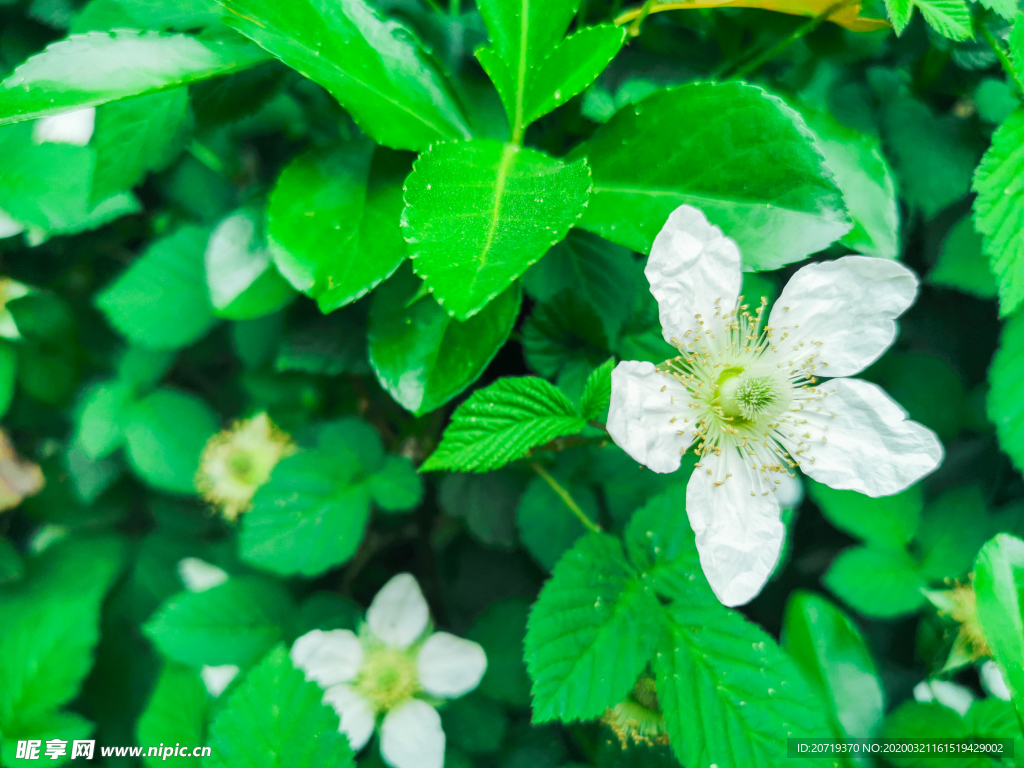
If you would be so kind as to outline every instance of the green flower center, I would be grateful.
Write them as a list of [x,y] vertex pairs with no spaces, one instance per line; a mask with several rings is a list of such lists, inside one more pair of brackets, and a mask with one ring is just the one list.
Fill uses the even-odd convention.
[[415,660],[403,651],[391,649],[381,649],[367,652],[362,667],[355,683],[356,690],[373,704],[377,711],[387,711],[412,697],[420,688]]
[[253,477],[256,466],[252,456],[246,452],[238,451],[232,454],[229,460],[229,468],[234,477],[244,483],[251,484],[257,479]]
[[738,368],[730,368],[723,372],[717,381],[717,389],[719,404],[724,415],[735,422],[748,423],[773,418],[781,414],[789,404],[785,383],[773,375],[752,375]]

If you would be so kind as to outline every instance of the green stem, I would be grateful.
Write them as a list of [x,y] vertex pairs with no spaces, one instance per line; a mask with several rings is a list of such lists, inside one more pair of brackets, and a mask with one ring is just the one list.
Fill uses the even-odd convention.
[[746,64],[741,66],[725,79],[742,79],[776,56],[795,42],[815,30],[824,23],[833,15],[844,8],[856,2],[856,0],[839,0],[820,14],[810,19],[796,29],[788,36],[769,48]]
[[629,36],[634,37],[638,36],[640,32],[642,23],[650,13],[652,9],[658,0],[646,0],[639,14],[634,20],[628,29]]
[[1000,44],[991,31],[986,27],[982,21],[978,20],[975,24],[976,29],[986,41],[992,49],[999,61],[1006,74],[1011,78],[1020,93],[1024,96],[1024,82],[1011,61],[1006,51]]
[[226,176],[226,169],[224,163],[216,153],[208,147],[197,140],[193,140],[188,147],[188,152],[198,161],[219,175]]
[[574,500],[565,488],[563,488],[540,464],[533,462],[531,466],[548,484],[551,488],[562,500],[576,516],[585,527],[592,532],[599,533],[602,531],[601,527],[587,516]]

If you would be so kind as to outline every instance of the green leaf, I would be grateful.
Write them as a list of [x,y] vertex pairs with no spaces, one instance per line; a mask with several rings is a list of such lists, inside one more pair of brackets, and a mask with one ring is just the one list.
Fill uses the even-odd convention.
[[468,638],[482,644],[487,656],[487,668],[478,690],[494,699],[519,707],[528,706],[530,701],[530,681],[523,658],[523,640],[526,633],[530,604],[526,599],[512,598],[493,603],[478,617],[467,634]]
[[817,688],[830,707],[841,734],[848,737],[866,738],[875,734],[884,717],[884,699],[882,686],[869,650],[855,624],[839,609],[823,597],[809,592],[797,591],[787,601],[782,632],[782,645],[799,666],[805,679]]
[[164,238],[155,242],[110,285],[96,296],[95,302],[111,324],[134,344],[153,349],[174,349],[189,345],[204,336],[217,321],[206,288],[203,255],[209,232],[204,228],[186,225]]
[[135,186],[150,172],[162,170],[172,162],[183,147],[190,124],[188,107],[189,101],[188,88],[181,87],[166,91],[112,102],[97,109],[92,144],[96,152],[95,167],[92,178],[91,201],[97,202]]
[[850,547],[838,555],[822,578],[823,583],[839,597],[860,613],[871,618],[892,618],[915,612],[926,600],[920,590],[926,586],[924,578],[915,562],[905,550],[872,545]]
[[[528,551],[546,571],[551,571],[565,552],[571,548],[587,532],[583,525],[562,499],[542,477],[534,477],[528,485],[520,500],[516,511],[516,520],[521,540]],[[591,488],[568,473],[555,468],[553,475],[591,520],[599,518],[599,508],[596,496]]]
[[523,275],[523,284],[527,293],[538,302],[551,302],[560,292],[568,290],[578,295],[599,316],[607,337],[612,338],[618,334],[630,313],[631,303],[623,300],[623,296],[633,296],[637,289],[639,273],[630,250],[581,230],[574,230]]
[[80,32],[120,28],[188,30],[218,24],[223,14],[221,8],[212,0],[92,0],[77,15],[71,27],[73,32]]
[[22,558],[9,539],[0,536],[0,586],[4,586],[23,579],[25,570]]
[[209,238],[204,255],[206,279],[212,305],[219,316],[239,320],[246,320],[274,313],[290,302],[296,295],[273,266],[263,231],[263,212],[252,208],[245,208],[231,214],[220,222]]
[[1024,471],[1024,313],[1018,313],[1005,324],[1000,334],[999,347],[994,357],[988,373],[990,387],[987,398],[987,411],[989,419],[995,424],[999,445],[1019,470]]
[[217,415],[206,403],[192,395],[169,389],[160,389],[131,405],[124,415],[123,429],[128,458],[135,472],[144,480],[155,488],[173,493],[194,494],[193,478],[199,466],[200,455],[208,440],[219,428]]
[[254,663],[282,639],[284,625],[292,610],[291,601],[283,587],[272,581],[251,577],[233,577],[219,585],[201,592],[181,592],[167,600],[159,610],[144,626],[144,632],[162,654],[170,660],[193,667],[233,664],[244,668]]
[[921,555],[921,568],[930,580],[965,579],[971,570],[979,549],[989,537],[999,531],[1000,520],[988,512],[983,492],[980,486],[971,484],[950,489],[925,507],[917,538],[917,547]]
[[104,458],[120,447],[124,439],[121,422],[126,410],[134,400],[134,394],[128,384],[115,380],[107,380],[88,387],[82,394],[77,406],[77,427],[75,432],[74,441],[89,459],[96,461]]
[[611,397],[611,373],[616,364],[614,358],[610,358],[599,366],[588,376],[581,402],[581,414],[586,421],[599,420],[603,421],[606,417]]
[[[969,738],[969,732],[961,716],[950,708],[937,703],[920,703],[910,700],[902,705],[889,715],[886,721],[883,735],[887,740],[906,739],[913,740],[943,738]],[[972,762],[969,757],[954,756],[900,755],[893,754],[889,759],[899,768],[967,768]]]
[[456,396],[479,377],[509,336],[519,312],[521,289],[514,284],[479,313],[465,322],[455,320],[421,289],[423,283],[415,277],[411,269],[402,268],[376,291],[370,309],[369,332],[369,349],[370,363],[380,384],[402,406],[417,416],[435,410]]
[[835,175],[835,182],[842,192],[844,201],[854,227],[839,240],[844,245],[865,255],[895,259],[899,254],[899,219],[894,178],[877,140],[841,125],[825,113],[804,112],[804,115],[816,137],[816,145]]
[[605,534],[590,534],[578,542],[559,562],[531,611],[525,643],[525,658],[533,683],[533,720],[538,723],[554,719],[566,721],[595,718],[624,698],[647,663],[659,639],[659,633],[652,630],[657,624],[660,609],[657,601],[627,563],[619,540]]
[[943,241],[937,263],[928,275],[928,282],[962,291],[983,299],[991,299],[997,296],[997,288],[995,278],[990,270],[989,260],[983,250],[983,239],[976,231],[971,216],[965,216],[957,222]]
[[886,6],[890,19],[897,34],[901,34],[909,23],[914,7],[920,11],[929,25],[943,36],[955,40],[965,40],[973,37],[970,11],[965,0],[886,0]]
[[247,41],[236,37],[197,38],[189,35],[122,30],[114,32],[92,32],[74,35],[50,45],[43,51],[28,59],[0,84],[0,125],[52,115],[134,96],[162,91],[253,66],[266,58],[264,53]]
[[[787,738],[832,736],[824,707],[805,682],[798,668],[770,635],[718,601],[704,577],[685,509],[686,484],[676,484],[635,513],[625,532],[630,559],[642,573],[642,578],[661,597],[662,612],[657,633],[653,626],[646,630],[659,638],[653,662],[659,705],[664,713],[671,746],[680,762],[688,768],[709,768],[713,765],[782,768],[792,763],[786,756]],[[835,768],[831,760],[809,759],[808,766]]]
[[217,0],[234,15],[224,22],[246,35],[275,56],[325,87],[351,114],[361,129],[378,143],[397,149],[424,150],[435,141],[470,138],[466,122],[447,82],[409,30],[397,22],[380,18],[377,11],[362,0],[295,0],[284,4],[275,0]]
[[439,446],[423,466],[422,471],[447,470],[481,472],[496,469],[528,454],[530,449],[544,444],[555,438],[578,433],[585,425],[575,407],[561,391],[543,379],[532,377],[503,378],[486,388],[475,392],[457,408]]
[[[819,251],[849,232],[850,226],[841,195],[799,115],[758,87],[737,83],[697,83],[657,92],[634,105],[625,106],[589,140],[572,152],[570,158],[587,156],[593,173],[593,192],[580,226],[646,254],[671,211],[686,202],[699,208],[739,245],[747,268],[773,269]],[[723,119],[731,124],[728,132],[717,129]]]
[[464,320],[476,314],[568,233],[586,208],[591,182],[586,160],[568,164],[535,150],[495,141],[479,141],[438,143],[419,156],[406,183],[402,228],[417,275],[423,278],[436,300],[457,319]]
[[1024,617],[1022,613],[1021,591],[1024,587],[1024,541],[1008,534],[999,534],[983,546],[975,563],[973,583],[977,602],[977,613],[985,638],[1013,696],[1013,701],[1019,713],[1024,712]]
[[407,512],[418,506],[423,496],[423,484],[421,478],[409,459],[403,456],[392,455],[387,457],[384,464],[378,473],[373,476],[370,482],[371,491],[374,503],[383,510],[389,512]]
[[316,299],[322,312],[330,312],[363,296],[394,272],[406,257],[406,244],[402,237],[399,222],[403,206],[402,181],[408,170],[407,160],[384,150],[374,152],[372,142],[358,141],[325,150],[314,150],[295,159],[282,172],[270,197],[267,211],[270,248],[277,266],[295,288]]
[[[197,670],[168,663],[164,668],[145,709],[139,718],[137,726],[138,744],[176,743],[198,745],[205,741],[204,729],[210,698]],[[179,765],[188,768],[200,768],[200,759],[192,757],[180,757],[175,760]],[[154,767],[162,763],[164,758],[144,757],[146,765]]]
[[281,461],[275,468],[269,482],[256,492],[251,510],[244,515],[239,545],[241,557],[248,562],[279,574],[314,576],[351,558],[362,540],[376,484],[373,477],[386,465],[380,439],[371,426],[357,419],[346,419],[322,428],[317,449],[302,451]]
[[510,469],[477,474],[451,472],[441,478],[439,493],[439,502],[443,511],[450,517],[463,520],[470,533],[484,545],[506,550],[514,549],[518,543],[515,525],[515,512],[524,488],[524,483],[517,473]]
[[5,342],[0,342],[0,419],[7,412],[13,399],[16,387],[17,353],[13,346]]
[[891,496],[872,498],[854,491],[834,489],[810,479],[805,479],[806,485],[811,496],[821,509],[824,515],[836,528],[868,542],[899,547],[910,541],[914,536],[923,507],[923,499],[920,486],[915,485],[900,493]]
[[584,375],[609,357],[609,343],[600,318],[589,303],[575,291],[566,288],[549,301],[537,303],[523,328],[523,347],[528,366],[546,377],[554,377],[572,369],[582,371]]
[[305,681],[303,673],[293,667],[285,649],[279,646],[250,672],[216,715],[210,729],[211,756],[203,760],[203,768],[278,768],[283,765],[292,768],[346,768],[355,764],[346,736],[339,732],[339,718],[330,707],[322,704],[323,691],[314,683]]
[[53,545],[40,555],[26,559],[27,576],[23,581],[0,592],[0,624],[4,628],[0,636],[0,729],[11,739],[20,729],[44,718],[53,710],[74,698],[93,663],[93,650],[99,638],[100,608],[105,594],[120,569],[124,549],[118,540],[106,537],[64,541]]
[[498,703],[474,691],[468,695],[447,704],[440,712],[446,741],[472,754],[497,752],[501,747],[506,732],[507,720],[504,708]]
[[[66,741],[70,747],[72,741],[86,739],[91,735],[95,727],[93,723],[76,713],[68,711],[54,711],[41,716],[29,722],[20,723],[8,729],[0,750],[0,757],[3,761],[3,765],[13,768],[38,765],[36,760],[45,759],[46,742],[55,739]],[[38,756],[31,758],[17,759],[17,743],[23,740],[35,740],[41,742]],[[67,762],[67,757],[58,759],[50,765],[61,765]]]
[[992,143],[975,172],[973,189],[977,194],[974,204],[975,226],[984,237],[984,250],[989,256],[991,269],[997,280],[1000,302],[1000,314],[1005,317],[1013,313],[1024,301],[1024,107],[1014,112],[993,135]]

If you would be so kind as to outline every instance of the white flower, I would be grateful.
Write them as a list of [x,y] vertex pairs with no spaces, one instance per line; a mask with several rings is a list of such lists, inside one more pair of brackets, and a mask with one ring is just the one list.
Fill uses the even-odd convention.
[[200,676],[208,692],[212,697],[217,698],[221,695],[228,686],[238,675],[240,671],[239,666],[229,664],[216,666],[204,665],[200,671]]
[[33,139],[35,143],[61,143],[84,147],[89,143],[94,131],[96,109],[91,107],[61,114],[41,118],[35,121],[33,128]]
[[180,579],[189,592],[202,592],[213,588],[229,580],[229,574],[220,568],[198,558],[188,557],[179,561],[177,565],[177,571]]
[[443,768],[445,738],[435,706],[445,699],[459,698],[477,687],[487,667],[486,657],[480,645],[443,632],[429,633],[429,609],[414,577],[404,572],[392,578],[373,599],[359,636],[349,630],[311,631],[296,640],[291,650],[292,662],[310,679],[325,689],[324,702],[331,705],[340,717],[340,731],[346,734],[354,751],[362,748],[369,740],[380,715],[381,756],[393,768]]
[[939,680],[926,680],[917,684],[913,691],[915,700],[922,703],[937,703],[955,711],[962,716],[966,714],[975,700],[975,696],[971,690],[961,685],[947,681]]
[[[655,241],[645,271],[658,305],[664,338],[678,350],[678,356],[658,366],[647,362],[621,361],[612,373],[612,396],[607,429],[616,443],[638,462],[661,474],[678,470],[682,454],[691,445],[700,459],[688,485],[686,505],[704,572],[719,599],[727,605],[740,605],[755,597],[774,568],[782,548],[784,529],[774,489],[797,467],[812,478],[833,487],[879,496],[897,493],[938,467],[943,447],[931,430],[906,419],[906,413],[877,386],[850,377],[876,360],[895,339],[895,318],[908,308],[916,296],[917,279],[910,270],[896,262],[854,255],[804,267],[793,276],[766,319],[766,299],[753,311],[740,301],[741,259],[738,247],[695,208],[683,205],[674,211]],[[818,377],[839,377],[820,385]]]
[[1011,694],[1005,680],[997,663],[991,660],[987,660],[982,665],[980,669],[980,680],[983,688],[990,696],[1007,701],[1011,700]]

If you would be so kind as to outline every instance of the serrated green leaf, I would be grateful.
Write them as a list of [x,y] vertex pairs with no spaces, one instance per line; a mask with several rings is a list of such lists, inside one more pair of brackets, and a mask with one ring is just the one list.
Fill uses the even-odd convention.
[[266,58],[266,53],[238,36],[199,38],[188,35],[122,30],[113,33],[95,32],[76,34],[52,44],[20,66],[0,84],[0,125],[71,111],[129,97],[162,91],[253,66]]
[[479,313],[465,322],[456,321],[422,289],[423,284],[408,267],[403,267],[375,292],[370,310],[369,327],[369,361],[381,386],[403,407],[418,416],[436,409],[456,396],[479,377],[509,336],[519,313],[521,290],[516,284],[501,294]]
[[182,592],[170,598],[144,626],[144,632],[162,654],[170,660],[196,668],[203,666],[233,664],[244,668],[254,663],[283,638],[285,624],[292,610],[291,600],[282,586],[272,581],[250,577],[234,577],[219,585],[201,592]]
[[596,533],[587,535],[562,557],[531,610],[525,644],[525,658],[533,683],[533,720],[538,723],[554,719],[566,721],[595,718],[624,698],[647,663],[659,639],[656,628],[660,609],[657,601],[627,563],[620,542],[611,536]]
[[469,129],[447,82],[407,28],[395,21],[382,19],[374,8],[362,0],[297,0],[285,4],[273,0],[217,0],[234,15],[224,22],[246,35],[283,62],[321,84],[351,114],[361,129],[379,143],[396,149],[423,150],[438,140],[470,138]]
[[17,734],[75,697],[93,662],[93,650],[99,638],[100,607],[106,592],[120,569],[123,552],[121,541],[107,537],[65,541],[55,544],[40,555],[26,559],[27,576],[23,581],[0,592],[0,623],[5,629],[0,635],[0,728],[8,738],[26,738]]
[[615,365],[615,358],[610,358],[599,366],[588,376],[581,401],[581,414],[586,421],[601,420],[605,419],[610,402],[611,394],[611,372]]
[[[584,231],[575,229],[523,275],[523,284],[527,293],[538,302],[551,302],[561,291],[568,290],[582,298],[600,318],[606,335],[611,338],[617,335],[630,313],[631,302],[622,297],[632,297],[637,289],[639,272],[636,268],[633,254],[627,249]],[[642,288],[649,293],[646,282]]]
[[[804,258],[842,237],[851,228],[840,193],[799,116],[760,88],[740,83],[699,83],[663,90],[621,110],[589,140],[570,153],[570,158],[587,157],[593,171],[593,192],[580,226],[621,244],[646,254],[671,211],[685,202],[697,206],[740,247],[746,267],[769,270]],[[731,131],[716,129],[722,119],[729,120]]]
[[983,241],[981,235],[976,232],[972,218],[969,214],[958,221],[943,241],[938,260],[935,266],[928,275],[928,283],[953,288],[984,299],[994,298],[997,294],[997,285],[989,265],[989,260],[983,251]]
[[908,24],[915,7],[920,11],[929,25],[943,36],[955,40],[965,40],[973,37],[970,11],[965,0],[886,0],[886,5],[890,19],[897,34],[901,34]]
[[218,416],[206,403],[192,395],[169,389],[160,389],[134,403],[126,410],[122,426],[128,459],[136,473],[145,481],[156,488],[172,493],[189,494],[195,493],[193,480],[199,465],[200,455],[208,440],[219,429]]
[[990,259],[991,269],[997,279],[1000,302],[1000,315],[1005,316],[1012,314],[1024,301],[1024,109],[1017,109],[993,135],[991,147],[985,154],[975,173],[973,188],[977,195],[974,204],[975,226],[984,237],[984,248]]
[[1021,592],[1024,587],[1024,541],[1008,534],[999,534],[983,546],[974,566],[974,585],[978,618],[985,638],[1012,694],[1018,713],[1024,710],[1024,620]]
[[267,214],[270,246],[276,265],[295,288],[316,299],[322,312],[330,312],[361,297],[393,273],[406,257],[406,246],[399,225],[403,204],[401,183],[408,171],[408,162],[396,154],[374,149],[372,143],[364,140],[324,150],[314,150],[295,159],[282,172],[270,197]]
[[275,468],[268,483],[254,495],[252,509],[244,515],[239,545],[241,557],[248,562],[279,574],[313,576],[348,560],[355,552],[363,537],[375,488],[374,476],[386,466],[380,439],[372,427],[358,419],[350,418],[320,426],[316,448],[302,451],[281,461]]
[[289,284],[282,278],[273,265],[264,234],[262,211],[251,208],[243,208],[222,220],[214,230],[207,243],[204,258],[207,285],[212,305],[219,316],[237,320],[246,320],[274,313],[289,303],[296,296]]
[[856,625],[839,609],[821,596],[809,592],[797,591],[787,601],[782,632],[782,646],[799,665],[805,679],[816,687],[823,699],[829,703],[831,712],[842,735],[855,738],[868,738],[875,734],[884,717],[884,702],[883,689],[870,653]]
[[250,672],[217,714],[210,728],[211,756],[203,759],[203,768],[236,768],[243,765],[252,768],[327,768],[346,768],[355,764],[346,734],[339,733],[339,718],[330,707],[321,703],[324,691],[314,683],[305,681],[303,673],[293,667],[284,648],[278,647]]
[[170,90],[122,100],[103,105],[97,109],[92,144],[96,152],[95,167],[92,177],[91,201],[96,202],[136,186],[149,172],[162,170],[171,163],[184,146],[190,123],[188,88],[180,87]]
[[[205,724],[210,698],[197,670],[171,663],[165,666],[144,711],[139,718],[137,726],[138,744],[176,743],[198,745],[205,741]],[[188,756],[175,759],[178,764],[187,768],[200,768],[200,758]],[[165,759],[143,756],[146,765],[153,767],[160,765]]]
[[[523,545],[540,565],[547,571],[551,571],[565,552],[571,548],[588,531],[560,497],[542,477],[534,477],[527,486],[516,509],[516,522]],[[560,470],[556,467],[552,474],[588,517],[592,520],[599,517],[599,508],[597,498],[592,489],[569,473]]]
[[1024,471],[1024,313],[1019,313],[1007,321],[1000,334],[999,346],[988,372],[989,390],[986,403],[988,417],[995,426],[1000,447],[1009,457],[1018,470]]
[[439,446],[423,466],[422,471],[447,470],[478,472],[496,469],[528,454],[530,449],[544,444],[555,438],[578,433],[585,425],[576,408],[561,391],[546,381],[535,377],[503,378],[488,387],[474,392],[467,401],[457,408]]
[[891,496],[872,498],[854,491],[837,490],[808,478],[804,481],[811,496],[821,509],[824,515],[836,528],[866,541],[890,546],[901,547],[913,538],[924,504],[920,487],[915,485],[900,493]]
[[465,320],[477,313],[567,234],[583,213],[590,190],[590,173],[585,160],[567,164],[538,151],[495,141],[481,141],[437,143],[418,158],[406,184],[402,229],[416,273],[423,278],[436,300],[457,319]]
[[209,230],[187,224],[165,238],[155,242],[110,285],[96,296],[95,303],[113,326],[134,344],[153,349],[173,349],[189,345],[205,335],[217,321],[205,285],[204,252]]
[[874,545],[851,547],[841,552],[834,560],[822,578],[823,583],[840,598],[860,613],[871,618],[893,618],[914,612],[924,604],[925,599],[921,591],[927,584],[917,564],[905,550]]

